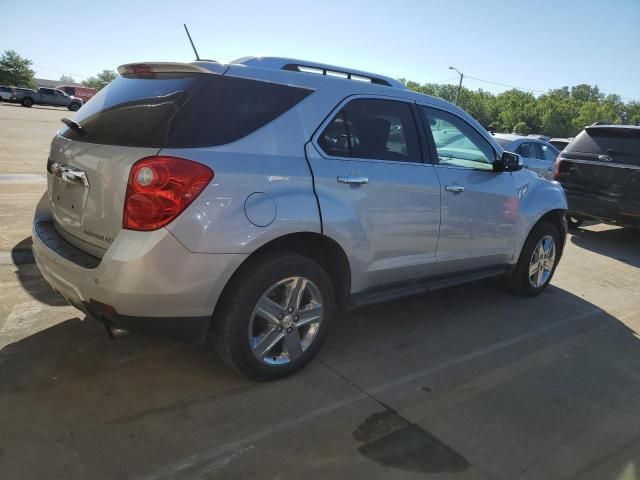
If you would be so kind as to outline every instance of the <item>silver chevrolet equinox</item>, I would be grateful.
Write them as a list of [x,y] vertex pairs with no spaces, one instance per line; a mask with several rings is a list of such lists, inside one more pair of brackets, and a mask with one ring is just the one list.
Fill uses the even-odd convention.
[[118,68],[119,76],[76,113],[53,139],[47,165],[48,188],[37,207],[33,227],[33,249],[38,267],[49,284],[77,308],[105,324],[112,336],[134,331],[210,342],[229,365],[253,379],[271,379],[288,375],[306,365],[318,351],[339,310],[402,297],[460,283],[501,275],[510,289],[522,295],[538,295],[548,286],[562,253],[566,234],[566,198],[560,186],[524,169],[518,155],[504,151],[470,115],[446,101],[412,92],[395,80],[371,73],[292,59],[246,57],[225,65],[216,62],[127,64]]

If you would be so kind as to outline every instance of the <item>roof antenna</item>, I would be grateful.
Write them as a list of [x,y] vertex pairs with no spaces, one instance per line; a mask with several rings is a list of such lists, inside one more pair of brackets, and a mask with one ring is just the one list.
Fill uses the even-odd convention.
[[200,61],[200,58],[197,51],[195,46],[193,42],[186,24],[183,24],[185,30],[190,42],[195,54],[197,62],[198,61]]

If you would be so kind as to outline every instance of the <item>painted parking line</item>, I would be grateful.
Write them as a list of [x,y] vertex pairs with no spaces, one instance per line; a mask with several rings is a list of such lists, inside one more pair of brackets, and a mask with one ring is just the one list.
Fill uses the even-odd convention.
[[42,175],[38,174],[26,173],[18,173],[14,174],[0,174],[0,184],[15,184],[38,183],[46,183],[46,178]]
[[[217,446],[183,459],[175,463],[167,465],[150,474],[137,477],[141,480],[167,480],[178,477],[203,478],[220,464],[224,464],[251,448],[254,443],[274,435],[285,431],[363,400],[372,398],[372,395],[379,394],[413,382],[422,377],[460,365],[514,346],[545,334],[558,328],[599,315],[607,315],[604,311],[597,308],[593,308],[560,321],[510,339],[490,345],[462,356],[451,359],[424,369],[420,369],[390,382],[378,385],[329,404],[310,411],[298,417],[290,418],[267,427],[262,430],[235,441]],[[604,328],[605,324],[591,329]],[[122,422],[121,419],[106,423]]]

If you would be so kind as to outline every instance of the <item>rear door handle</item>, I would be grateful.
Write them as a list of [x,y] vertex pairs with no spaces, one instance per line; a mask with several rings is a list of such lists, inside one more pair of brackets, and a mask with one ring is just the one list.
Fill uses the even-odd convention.
[[465,191],[465,187],[460,185],[446,185],[445,188],[446,191],[448,191],[456,193],[460,193]]
[[345,184],[357,185],[368,184],[370,180],[366,177],[357,175],[343,175],[337,177],[337,182]]

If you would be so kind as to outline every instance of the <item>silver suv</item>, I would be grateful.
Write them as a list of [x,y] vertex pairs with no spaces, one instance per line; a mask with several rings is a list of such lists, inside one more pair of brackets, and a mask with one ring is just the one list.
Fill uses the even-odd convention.
[[504,151],[472,117],[450,103],[407,90],[400,82],[374,74],[290,59],[249,57],[224,65],[214,62],[128,64],[117,69],[121,75],[83,107],[53,139],[48,164],[48,189],[38,205],[33,226],[33,251],[44,278],[73,305],[105,324],[112,335],[135,331],[204,341],[208,337],[227,363],[251,378],[271,380],[302,368],[318,351],[339,308],[352,308],[493,276],[503,276],[511,290],[524,295],[538,295],[548,285],[562,253],[566,232],[566,198],[560,186],[524,169],[518,155]]

